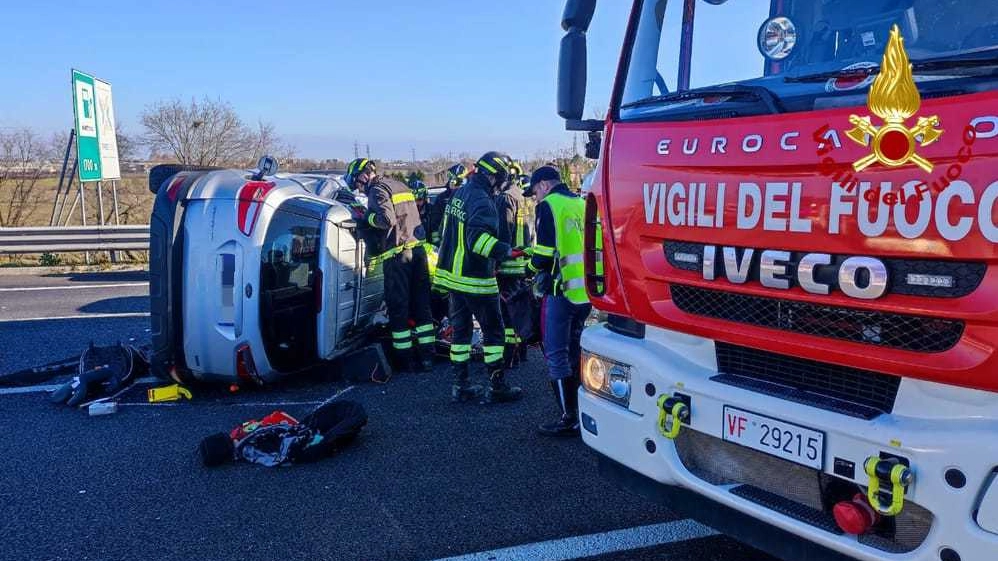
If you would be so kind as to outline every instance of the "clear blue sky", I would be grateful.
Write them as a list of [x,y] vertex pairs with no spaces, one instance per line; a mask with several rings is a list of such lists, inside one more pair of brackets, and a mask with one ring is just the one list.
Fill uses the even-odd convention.
[[[408,158],[414,146],[419,158],[450,152],[480,152],[497,147],[519,157],[572,144],[555,112],[555,80],[563,0],[398,0],[192,1],[125,0],[29,2],[25,0],[10,0],[4,5],[4,30],[0,37],[4,79],[0,94],[0,127],[29,126],[45,134],[72,126],[70,69],[75,67],[112,83],[118,121],[128,133],[139,133],[138,115],[145,106],[157,100],[208,96],[230,101],[246,121],[267,120],[306,157],[351,157],[354,139],[371,145],[372,155],[381,158]],[[631,1],[601,0],[590,36],[589,109],[606,107]]]

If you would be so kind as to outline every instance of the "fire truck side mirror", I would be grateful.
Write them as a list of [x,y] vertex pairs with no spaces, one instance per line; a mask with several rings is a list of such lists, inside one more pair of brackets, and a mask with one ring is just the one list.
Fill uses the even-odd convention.
[[562,20],[562,26],[566,33],[561,42],[559,59],[558,78],[557,110],[559,115],[566,120],[566,129],[578,131],[602,131],[604,122],[598,120],[582,120],[585,105],[587,78],[587,55],[586,32],[592,20],[596,4],[595,0],[567,0]]
[[585,32],[577,28],[573,28],[566,33],[561,42],[558,73],[558,115],[567,120],[580,120],[583,115],[586,91],[587,69],[586,37]]
[[563,13],[562,24],[563,30],[568,31],[574,28],[582,30],[583,32],[587,31],[593,17],[596,5],[596,0],[568,0]]

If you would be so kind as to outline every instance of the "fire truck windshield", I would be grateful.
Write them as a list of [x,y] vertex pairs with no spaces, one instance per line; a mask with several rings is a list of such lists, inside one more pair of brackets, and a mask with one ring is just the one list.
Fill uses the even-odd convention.
[[937,90],[953,94],[998,89],[998,1],[980,0],[640,0],[639,20],[632,37],[628,38],[630,53],[619,109],[620,120],[699,120],[861,105],[876,74],[892,27],[898,25],[921,91]]

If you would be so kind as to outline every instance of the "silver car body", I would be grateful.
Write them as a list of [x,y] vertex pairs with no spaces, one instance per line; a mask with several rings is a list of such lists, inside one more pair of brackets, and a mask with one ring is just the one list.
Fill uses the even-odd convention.
[[278,174],[254,183],[247,171],[221,170],[204,174],[190,189],[183,214],[183,268],[182,343],[186,366],[194,377],[205,381],[238,382],[250,377],[259,382],[269,382],[324,360],[331,360],[356,347],[370,331],[382,305],[384,284],[379,265],[369,267],[364,243],[355,237],[356,226],[347,207],[332,199],[343,183],[339,177],[308,174]]

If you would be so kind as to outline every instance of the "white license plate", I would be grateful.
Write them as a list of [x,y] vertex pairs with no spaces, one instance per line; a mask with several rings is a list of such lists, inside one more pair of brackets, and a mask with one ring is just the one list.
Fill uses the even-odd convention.
[[725,405],[722,431],[724,440],[736,443],[743,446],[819,470],[823,469],[824,447],[824,433],[819,431]]

